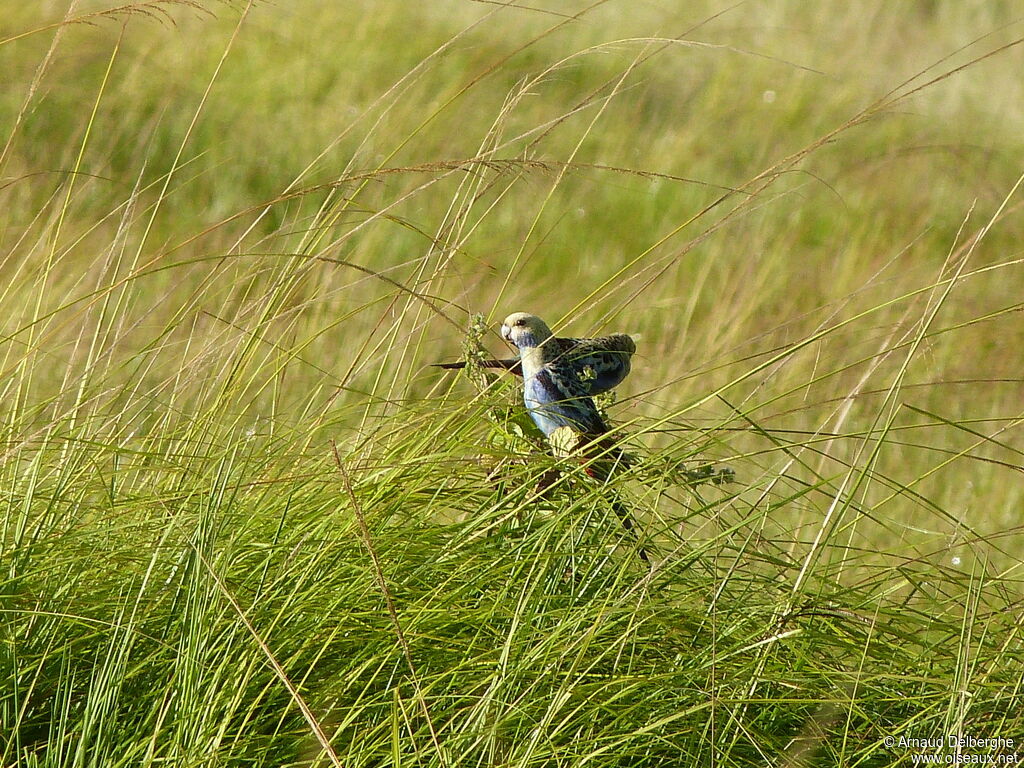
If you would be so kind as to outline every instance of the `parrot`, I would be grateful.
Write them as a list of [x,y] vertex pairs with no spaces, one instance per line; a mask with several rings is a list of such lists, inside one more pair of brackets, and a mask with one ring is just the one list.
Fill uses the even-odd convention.
[[[501,336],[519,350],[518,360],[491,362],[524,377],[524,403],[530,416],[557,453],[570,454],[585,445],[582,455],[587,475],[601,483],[607,481],[615,467],[628,463],[625,454],[601,438],[610,434],[610,430],[595,405],[592,396],[610,391],[629,374],[636,345],[628,334],[616,334],[592,339],[556,337],[542,319],[529,313],[517,312],[506,317],[501,328]],[[633,521],[628,511],[616,495],[612,500],[612,508],[627,531],[635,536]],[[644,562],[651,562],[642,546],[637,552]]]

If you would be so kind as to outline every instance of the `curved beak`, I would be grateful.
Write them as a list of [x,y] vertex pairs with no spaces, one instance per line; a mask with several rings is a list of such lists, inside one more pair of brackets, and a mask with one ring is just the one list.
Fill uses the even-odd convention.
[[511,329],[509,326],[502,324],[500,333],[503,339],[512,344],[511,333]]

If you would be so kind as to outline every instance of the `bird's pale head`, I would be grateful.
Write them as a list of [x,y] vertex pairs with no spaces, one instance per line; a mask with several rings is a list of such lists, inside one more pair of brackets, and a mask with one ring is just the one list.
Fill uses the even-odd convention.
[[545,341],[552,336],[551,330],[539,317],[523,312],[518,312],[510,315],[504,320],[501,330],[501,334],[504,339],[520,349],[535,347],[539,346]]

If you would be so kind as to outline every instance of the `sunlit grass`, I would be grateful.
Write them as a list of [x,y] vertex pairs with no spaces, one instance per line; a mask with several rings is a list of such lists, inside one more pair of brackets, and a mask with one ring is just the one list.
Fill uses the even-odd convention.
[[[0,33],[0,141],[0,367],[3,521],[0,543],[0,765],[62,765],[887,765],[909,759],[885,737],[1021,736],[1021,320],[1022,26],[1003,5],[778,3],[579,5],[233,3],[29,4],[8,9]],[[514,310],[535,311],[568,335],[622,329],[639,337],[633,374],[605,406],[632,463],[600,488],[575,464],[551,458],[523,415],[514,379],[440,372],[429,364],[501,344],[483,328]],[[620,497],[640,524],[639,542],[625,533],[609,500]],[[702,468],[734,472],[732,483],[693,482]]]

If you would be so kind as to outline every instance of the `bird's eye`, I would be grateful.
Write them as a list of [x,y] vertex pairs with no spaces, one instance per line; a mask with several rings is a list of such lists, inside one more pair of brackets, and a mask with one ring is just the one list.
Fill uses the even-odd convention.
[[514,324],[514,325],[519,326],[524,326],[525,324],[525,320],[523,319],[518,319]]

